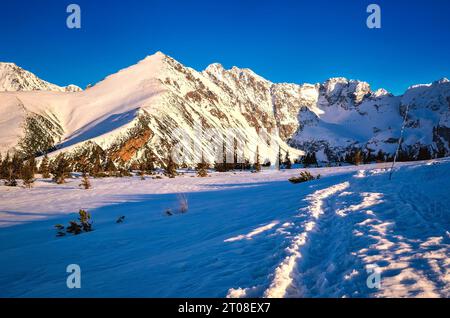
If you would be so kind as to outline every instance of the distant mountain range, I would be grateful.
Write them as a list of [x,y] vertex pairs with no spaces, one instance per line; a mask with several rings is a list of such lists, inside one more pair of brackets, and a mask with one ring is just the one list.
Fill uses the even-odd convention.
[[61,87],[42,80],[12,63],[0,63],[0,153],[14,149],[36,154],[66,152],[74,155],[96,149],[118,161],[126,163],[139,160],[145,151],[149,150],[162,161],[169,149],[176,148],[187,164],[198,162],[203,154],[207,161],[213,162],[222,146],[253,163],[258,152],[262,162],[276,163],[280,149],[283,156],[288,151],[293,160],[307,152],[314,153],[319,161],[337,161],[359,148],[368,156],[392,156],[395,151],[405,113],[408,108],[402,155],[414,160],[422,156],[448,156],[450,152],[450,82],[445,78],[430,84],[411,86],[402,96],[395,96],[382,89],[373,92],[368,83],[344,78],[332,78],[321,84],[277,84],[266,80],[249,69],[233,68],[226,70],[219,64],[211,64],[202,73],[185,66],[159,51],[136,64],[109,76],[85,91],[74,85]]

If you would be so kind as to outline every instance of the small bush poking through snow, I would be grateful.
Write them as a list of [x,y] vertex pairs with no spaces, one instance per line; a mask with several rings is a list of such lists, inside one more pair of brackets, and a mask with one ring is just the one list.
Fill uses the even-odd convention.
[[64,232],[64,228],[65,229],[63,225],[59,224],[58,224],[56,225],[55,226],[55,227],[57,231],[57,232],[56,236],[61,237],[61,236],[65,236],[67,234]]
[[79,209],[79,220],[82,227],[83,231],[88,232],[92,231],[92,228],[91,217],[90,213],[86,211],[81,209],[80,211]]
[[[87,211],[81,209],[80,211],[79,209],[79,219],[78,217],[79,222],[73,221],[69,221],[69,226],[65,229],[67,233],[71,233],[75,235],[77,235],[84,231],[84,232],[88,232],[92,231],[92,227],[91,216]],[[64,230],[64,226],[60,224],[54,225],[57,230],[57,236],[63,236],[65,235]]]
[[307,182],[308,181],[318,179],[320,178],[320,175],[316,176],[318,177],[316,179],[312,174],[307,171],[302,171],[298,177],[293,177],[289,179],[288,180],[292,183],[296,184],[297,183]]
[[74,221],[70,221],[69,224],[69,225],[66,230],[68,232],[66,233],[71,233],[75,235],[77,235],[81,233],[82,232],[82,228],[81,225]]
[[177,197],[178,208],[176,209],[175,210],[175,211],[169,208],[165,210],[165,214],[168,216],[171,216],[175,214],[183,214],[187,212],[188,210],[188,200],[186,195],[184,194],[178,194]]

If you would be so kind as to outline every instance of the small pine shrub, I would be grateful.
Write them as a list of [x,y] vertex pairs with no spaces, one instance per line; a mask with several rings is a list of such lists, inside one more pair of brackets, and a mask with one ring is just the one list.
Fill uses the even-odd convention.
[[254,165],[254,170],[255,172],[259,172],[261,171],[261,167],[259,151],[259,147],[257,145],[256,154],[256,159]]
[[202,162],[198,163],[196,168],[197,172],[197,176],[200,177],[207,177],[208,175],[208,165],[204,159],[204,157],[202,153],[201,161]]
[[13,187],[17,186],[17,181],[14,173],[12,167],[9,167],[7,171],[7,176],[4,182],[4,185],[7,186]]
[[86,190],[91,188],[91,184],[89,180],[88,175],[85,173],[83,173],[82,178],[81,184],[79,186],[85,189],[86,189]]
[[23,170],[22,171],[22,176],[23,186],[26,188],[32,188],[35,180],[34,178],[34,174],[30,168],[31,167],[24,166]]
[[[293,177],[287,180],[291,181],[290,182],[295,184],[310,181],[316,179],[314,176],[307,171],[302,171],[298,177]],[[320,178],[320,174],[317,178],[317,179]]]
[[80,234],[82,231],[82,226],[76,222],[74,221],[70,221],[69,224],[70,225],[66,228],[66,232],[69,233],[76,235]]
[[74,221],[70,221],[68,226],[65,229],[66,233],[64,231],[64,226],[60,224],[55,225],[55,227],[57,231],[57,236],[64,236],[68,233],[72,234],[77,235],[83,232],[89,232],[93,230],[92,228],[91,215],[86,211],[81,209],[80,211],[79,209],[79,216],[78,220],[79,222]]
[[65,182],[65,178],[70,174],[69,169],[69,162],[66,157],[64,153],[62,153],[57,156],[52,164],[52,168],[53,180],[58,184],[64,184]]
[[125,218],[125,216],[121,216],[117,219],[116,223],[123,223]]
[[57,224],[56,226],[55,224],[55,230],[56,228],[57,232],[56,236],[61,237],[66,235],[66,233],[64,231],[65,227],[61,224]]
[[81,209],[80,211],[79,209],[79,220],[83,231],[88,232],[92,231],[91,214],[86,211]]
[[177,177],[177,170],[176,172],[177,166],[172,157],[171,150],[169,148],[168,155],[165,161],[164,174],[170,178],[175,178],[176,175]]
[[41,175],[43,176],[41,177],[46,179],[51,177],[49,167],[49,160],[47,155],[45,155],[44,158],[43,158],[39,168],[39,173],[43,174]]

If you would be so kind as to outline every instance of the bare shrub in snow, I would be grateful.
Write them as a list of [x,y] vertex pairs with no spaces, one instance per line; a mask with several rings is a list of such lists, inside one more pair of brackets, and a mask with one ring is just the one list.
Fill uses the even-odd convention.
[[186,213],[188,210],[188,200],[186,195],[184,194],[178,194],[177,196],[179,207],[179,212],[182,213]]

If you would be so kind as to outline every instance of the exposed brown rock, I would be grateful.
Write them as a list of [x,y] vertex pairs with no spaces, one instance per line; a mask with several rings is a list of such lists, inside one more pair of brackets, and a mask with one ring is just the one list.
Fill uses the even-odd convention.
[[111,156],[114,161],[118,161],[127,162],[131,160],[138,150],[142,147],[149,141],[153,134],[150,129],[145,129],[142,133],[135,137],[132,137],[123,143],[122,147],[112,153]]

